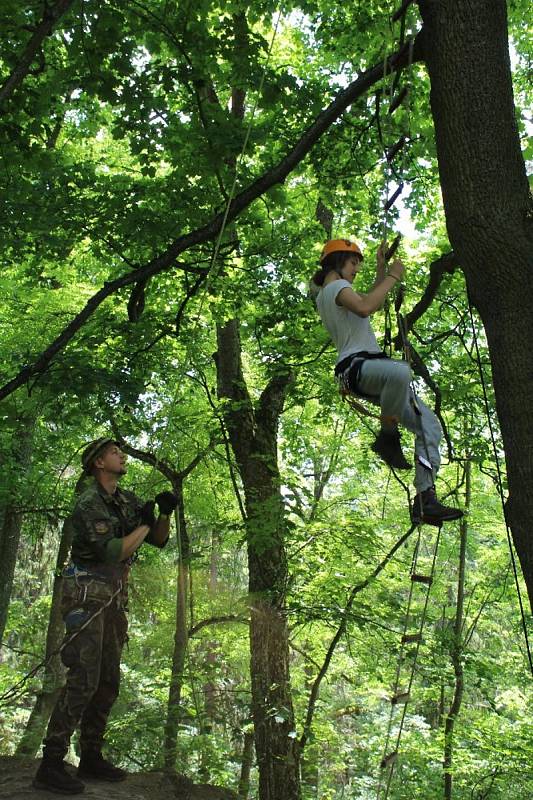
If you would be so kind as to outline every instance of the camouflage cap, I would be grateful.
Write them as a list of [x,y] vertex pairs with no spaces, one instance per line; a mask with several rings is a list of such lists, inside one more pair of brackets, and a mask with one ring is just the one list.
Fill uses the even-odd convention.
[[108,445],[112,444],[120,446],[119,442],[109,437],[101,437],[91,442],[90,442],[83,452],[81,458],[81,462],[84,472],[89,473],[94,461]]

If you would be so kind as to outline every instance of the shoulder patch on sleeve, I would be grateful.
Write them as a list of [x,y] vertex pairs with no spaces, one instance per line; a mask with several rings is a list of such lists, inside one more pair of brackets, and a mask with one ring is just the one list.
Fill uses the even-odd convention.
[[93,524],[94,531],[98,534],[102,535],[107,534],[111,531],[112,528],[111,523],[105,520],[95,520]]

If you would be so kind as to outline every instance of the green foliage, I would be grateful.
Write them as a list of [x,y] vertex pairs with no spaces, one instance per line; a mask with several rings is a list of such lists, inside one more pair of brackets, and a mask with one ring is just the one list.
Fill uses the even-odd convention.
[[[47,370],[2,404],[0,522],[9,511],[21,515],[22,535],[0,673],[0,694],[30,669],[43,650],[60,523],[71,507],[83,443],[110,430],[111,416],[128,442],[183,471],[200,452],[205,456],[185,481],[185,506],[190,544],[189,627],[211,619],[191,637],[183,675],[177,767],[198,780],[238,785],[244,731],[250,727],[247,571],[243,491],[222,419],[214,360],[216,323],[239,318],[245,381],[255,404],[272,376],[289,367],[295,372],[277,436],[288,568],[285,601],[291,639],[291,673],[297,737],[302,734],[311,688],[338,627],[347,622],[321,686],[303,759],[303,798],[367,800],[375,795],[408,592],[412,539],[345,609],[353,588],[367,579],[409,526],[406,490],[368,454],[374,425],[341,405],[332,378],[334,356],[307,291],[325,233],[315,214],[319,199],[333,212],[333,235],[356,235],[365,248],[364,287],[373,281],[373,260],[383,230],[384,150],[405,132],[410,142],[402,167],[404,205],[390,220],[410,231],[400,250],[407,267],[405,313],[415,306],[427,286],[429,265],[449,249],[441,203],[427,75],[418,63],[401,77],[414,85],[409,109],[376,126],[376,89],[353,103],[284,182],[269,190],[226,229],[216,261],[212,242],[189,248],[144,286],[144,311],[133,321],[128,313],[131,284],[99,304]],[[377,2],[336,4],[314,1],[286,4],[276,36],[273,29],[279,7],[270,2],[104,2],[73,8],[42,45],[43,70],[33,69],[5,105],[0,131],[1,163],[0,375],[3,384],[42,353],[104,284],[156,259],[179,237],[208,223],[225,206],[235,175],[238,192],[281,160],[338,90],[394,49],[397,33],[389,25],[390,6]],[[462,653],[465,693],[456,727],[453,769],[456,797],[525,800],[533,795],[531,696],[506,543],[462,274],[445,274],[437,295],[412,332],[412,340],[438,387],[450,445],[440,484],[462,504],[465,459],[474,463]],[[124,657],[122,690],[109,727],[108,746],[128,769],[160,769],[176,621],[176,584],[180,554],[175,534],[163,554],[144,547],[132,576],[130,643]],[[434,799],[442,794],[443,725],[456,680],[451,659],[458,556],[455,525],[445,529],[391,800]],[[524,155],[530,161],[531,42],[526,33],[527,3],[509,2],[510,30],[517,60],[513,75]],[[9,75],[42,11],[41,4],[8,1],[0,12],[5,39],[0,56],[1,75]],[[3,751],[12,752],[40,685],[34,678],[27,694],[7,709],[0,727]],[[132,460],[126,484],[146,499],[169,485],[158,471]],[[407,34],[420,29],[414,6],[407,17]],[[483,369],[490,378],[489,355],[481,333]],[[419,379],[418,389],[433,404],[435,393]],[[263,551],[272,544],[257,523]],[[376,316],[376,330],[384,336],[384,320]]]

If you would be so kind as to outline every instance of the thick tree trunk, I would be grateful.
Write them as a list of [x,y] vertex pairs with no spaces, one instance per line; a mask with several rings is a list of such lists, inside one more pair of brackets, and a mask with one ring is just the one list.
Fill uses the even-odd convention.
[[284,518],[277,458],[277,428],[287,388],[291,378],[288,374],[273,376],[254,410],[243,377],[238,321],[232,320],[217,328],[218,353],[216,358],[219,396],[227,399],[224,416],[245,491],[245,498],[251,616],[250,633],[252,700],[256,754],[259,772],[259,800],[298,800],[300,795],[298,746],[294,735],[294,716],[290,687],[288,633],[284,599],[287,571],[284,544]]
[[508,47],[506,0],[419,0],[424,26],[424,53],[431,80],[431,102],[435,128],[441,183],[449,237],[464,272],[471,297],[483,320],[489,345],[497,410],[503,437],[507,468],[509,498],[507,515],[532,606],[533,594],[533,417],[530,410],[530,399],[533,395],[533,371],[530,364],[533,347],[533,305],[530,301],[533,290],[533,207],[516,124]]
[[1,505],[0,512],[0,643],[2,642],[7,620],[23,521],[23,515],[19,510],[24,493],[22,483],[27,475],[33,447],[33,438],[35,422],[33,418],[22,418],[19,430],[13,438],[11,459],[4,472],[4,480],[13,479],[13,484],[1,487],[0,501]]
[[179,552],[176,601],[176,623],[174,639],[174,645],[164,738],[164,768],[171,770],[175,769],[178,750],[178,732],[181,715],[181,693],[183,685],[185,663],[188,644],[188,629],[187,620],[190,546],[185,517],[182,482],[174,480],[173,489],[178,499],[177,513],[178,517],[178,538]]
[[[216,667],[219,655],[219,645],[216,639],[208,639],[205,643],[205,662],[208,672],[208,677],[203,686],[204,709],[200,729],[202,736],[202,747],[199,774],[203,782],[210,783],[210,764],[212,753],[212,746],[210,739],[215,722],[219,717],[217,697],[217,686],[213,678],[216,673]],[[220,534],[215,529],[212,533],[211,542],[210,570],[209,574],[208,593],[210,600],[215,600],[218,589],[218,569],[220,541]]]

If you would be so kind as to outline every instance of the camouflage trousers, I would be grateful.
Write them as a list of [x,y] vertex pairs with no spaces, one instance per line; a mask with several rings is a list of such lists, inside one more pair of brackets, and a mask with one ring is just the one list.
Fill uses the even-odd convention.
[[107,607],[103,608],[117,588],[116,584],[87,579],[64,578],[62,608],[66,631],[61,658],[67,669],[66,683],[52,713],[44,740],[43,755],[49,758],[64,758],[68,750],[71,737],[78,724],[80,728],[80,745],[82,751],[101,751],[107,719],[119,692],[121,653],[127,637],[127,617],[125,611],[125,593],[123,589]]

